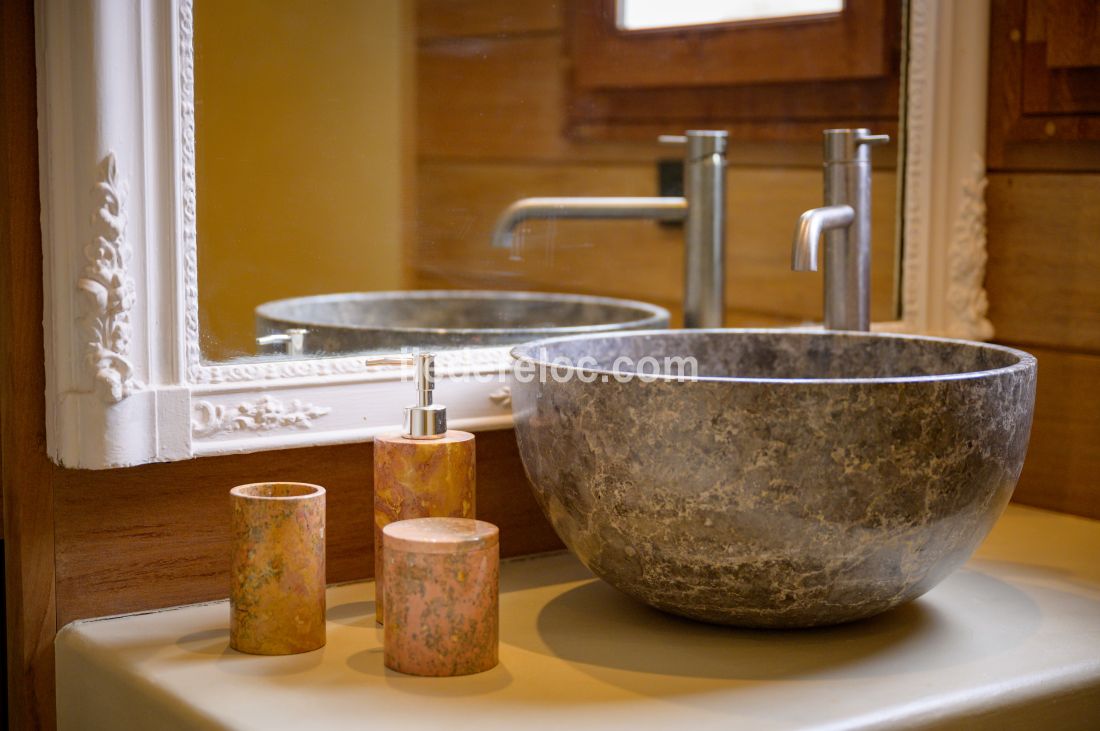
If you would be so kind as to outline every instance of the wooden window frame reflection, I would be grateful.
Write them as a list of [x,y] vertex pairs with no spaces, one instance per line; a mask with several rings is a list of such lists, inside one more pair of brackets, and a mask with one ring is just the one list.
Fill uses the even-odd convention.
[[[831,126],[870,126],[892,135],[897,133],[900,90],[902,0],[848,0],[839,14],[646,30],[619,29],[617,0],[569,0],[565,8],[568,67],[567,135],[576,140],[647,140],[670,129],[709,126],[728,128],[733,139],[764,141],[819,141],[821,129]],[[754,58],[750,65],[727,62],[737,56]]]
[[843,7],[841,11],[835,12],[809,13],[798,15],[755,18],[707,23],[688,23],[655,27],[630,29],[619,26],[619,8],[622,0],[613,0],[616,28],[620,33],[632,35],[640,34],[724,30],[736,30],[748,27],[821,21],[837,18],[853,0],[843,0]]

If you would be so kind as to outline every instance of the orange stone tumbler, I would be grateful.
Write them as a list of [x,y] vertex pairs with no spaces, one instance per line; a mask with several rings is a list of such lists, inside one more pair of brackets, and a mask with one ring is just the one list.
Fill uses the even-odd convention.
[[259,655],[285,655],[311,651],[324,646],[326,640],[325,623],[325,490],[319,486],[302,483],[255,483],[236,487],[231,490],[233,536],[230,602],[231,611],[230,644],[236,651]]

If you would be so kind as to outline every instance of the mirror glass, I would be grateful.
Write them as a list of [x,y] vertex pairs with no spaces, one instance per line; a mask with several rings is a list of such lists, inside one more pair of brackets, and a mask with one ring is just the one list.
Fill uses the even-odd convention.
[[[203,355],[206,362],[335,356],[418,347],[446,348],[522,342],[547,333],[639,327],[679,326],[683,318],[684,224],[681,220],[574,220],[552,213],[515,225],[517,246],[493,246],[495,224],[509,204],[524,197],[683,196],[683,149],[657,139],[696,129],[727,130],[725,323],[729,326],[779,326],[821,321],[822,274],[791,271],[791,238],[800,213],[822,204],[821,131],[828,127],[863,127],[898,138],[902,5],[896,0],[659,3],[634,0],[537,0],[512,4],[491,0],[194,0],[198,268]],[[897,144],[874,149],[872,319],[896,320],[899,273]]]

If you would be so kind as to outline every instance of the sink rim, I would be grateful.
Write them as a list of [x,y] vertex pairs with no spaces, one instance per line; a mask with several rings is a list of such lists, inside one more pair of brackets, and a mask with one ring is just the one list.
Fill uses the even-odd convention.
[[697,376],[693,377],[629,373],[631,380],[646,382],[691,383],[742,383],[784,385],[828,385],[895,384],[971,380],[1013,373],[1037,368],[1037,358],[1025,351],[998,344],[938,336],[897,333],[824,330],[818,327],[763,328],[657,329],[585,334],[548,338],[515,345],[509,352],[515,367],[522,362],[528,362],[536,367],[563,368],[570,372],[607,376],[611,380],[595,379],[592,383],[609,383],[622,377],[625,373],[601,368],[558,365],[523,352],[564,342],[573,342],[598,339],[643,338],[647,336],[677,334],[690,336],[699,335],[784,335],[789,334],[858,339],[892,339],[950,344],[998,351],[1016,358],[1016,362],[999,368],[930,375],[833,378],[769,378],[738,376]]
[[[569,337],[573,334],[604,334],[627,328],[640,328],[669,321],[671,315],[667,309],[654,304],[637,300],[585,294],[502,290],[381,290],[377,291],[355,291],[299,296],[266,301],[255,307],[254,315],[271,321],[290,322],[307,327],[356,331],[380,331],[416,334],[438,334],[443,333],[459,335],[522,333],[542,334]],[[458,328],[442,327],[410,327],[406,326],[386,327],[322,322],[301,317],[290,317],[272,310],[292,303],[306,301],[315,304],[331,301],[346,302],[350,300],[382,301],[400,299],[495,299],[538,301],[609,306],[637,310],[640,317],[619,322],[587,325],[568,325],[545,327]]]

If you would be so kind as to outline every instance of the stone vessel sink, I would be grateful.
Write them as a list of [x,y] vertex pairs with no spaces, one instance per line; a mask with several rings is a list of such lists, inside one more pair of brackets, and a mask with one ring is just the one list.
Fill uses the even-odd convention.
[[[971,555],[1008,502],[1019,475],[1027,447],[1034,400],[1036,361],[1030,354],[996,345],[924,337],[780,330],[662,331],[547,339],[513,348],[517,379],[511,393],[520,452],[537,499],[559,536],[595,574],[629,595],[666,611],[709,622],[754,627],[806,627],[850,621],[886,611],[928,591]],[[680,378],[665,357],[696,358],[698,373]],[[652,380],[631,373],[660,373]]]
[[256,308],[257,335],[281,333],[293,328],[306,328],[305,351],[321,353],[379,351],[392,352],[411,345],[423,348],[447,348],[506,345],[559,335],[668,327],[669,313],[664,308],[637,301],[584,295],[504,291],[416,290],[408,291],[359,292],[291,298],[264,303]]

